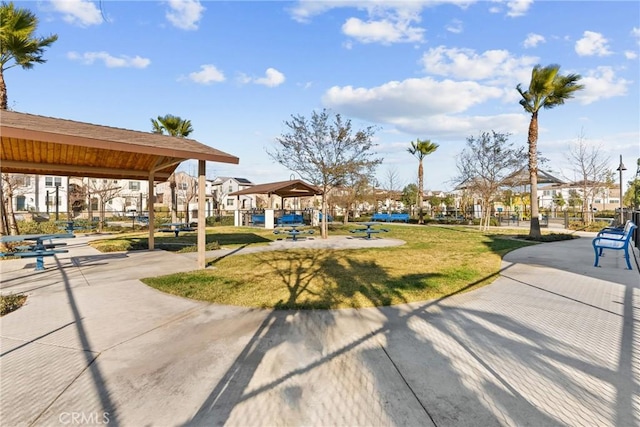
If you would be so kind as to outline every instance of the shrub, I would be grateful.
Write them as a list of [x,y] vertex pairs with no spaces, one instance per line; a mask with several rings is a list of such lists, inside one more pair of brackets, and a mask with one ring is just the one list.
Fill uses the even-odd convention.
[[27,296],[23,294],[10,294],[8,295],[0,296],[0,316],[4,316],[4,315],[16,310],[22,306],[26,302]]
[[65,231],[58,228],[62,225],[57,224],[53,221],[40,222],[32,221],[17,221],[18,228],[21,234],[51,234],[62,233]]
[[580,231],[597,232],[601,230],[606,227],[610,226],[608,222],[601,221],[597,221],[593,222],[586,226],[582,221],[570,221],[568,225],[568,229],[573,230]]
[[571,234],[559,233],[553,233],[549,234],[544,234],[538,238],[534,238],[527,235],[521,235],[517,236],[518,238],[531,241],[542,242],[553,242],[558,241],[571,240],[578,237]]

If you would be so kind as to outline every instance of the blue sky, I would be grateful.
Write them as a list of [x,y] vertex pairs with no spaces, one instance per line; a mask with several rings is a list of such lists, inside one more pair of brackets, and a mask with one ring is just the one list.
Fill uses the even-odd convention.
[[240,157],[240,165],[208,164],[208,176],[240,176],[259,183],[289,179],[292,173],[268,158],[266,150],[275,147],[275,138],[288,130],[283,123],[297,113],[307,117],[323,107],[352,120],[354,127],[376,126],[376,151],[384,160],[377,177],[383,183],[391,170],[398,172],[400,187],[417,181],[417,160],[405,150],[416,137],[438,143],[441,148],[425,159],[425,189],[452,190],[456,155],[463,149],[467,137],[491,130],[510,133],[515,145],[525,145],[529,117],[518,103],[517,83],[527,87],[533,65],[561,64],[561,72],[582,74],[585,89],[563,106],[540,112],[539,150],[550,160],[544,168],[570,180],[574,178],[565,154],[579,136],[609,157],[612,169],[617,168],[621,154],[627,167],[623,181],[633,178],[640,153],[640,3],[636,1],[401,1],[397,0],[341,1],[114,1],[58,0],[14,2],[33,11],[40,20],[37,35],[57,34],[60,39],[44,52],[47,62],[27,71],[16,67],[5,72],[10,108],[17,111],[150,132],[150,118],[170,113],[192,121],[193,139]]

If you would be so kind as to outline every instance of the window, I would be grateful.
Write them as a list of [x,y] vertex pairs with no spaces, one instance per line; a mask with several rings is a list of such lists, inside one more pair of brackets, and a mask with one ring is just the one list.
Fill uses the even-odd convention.
[[140,189],[140,182],[136,181],[129,181],[129,190],[135,191],[139,191]]
[[232,198],[228,198],[226,202],[226,205],[229,206],[234,206],[234,199]]
[[26,200],[25,196],[17,196],[16,199],[16,210],[19,211],[24,211],[25,209],[26,204]]
[[233,186],[231,183],[228,187],[228,193],[234,192],[233,191]]
[[60,177],[45,177],[45,187],[52,187],[57,186],[55,187],[61,186],[62,182],[62,178]]
[[609,198],[609,203],[614,204],[619,204],[619,199],[617,199],[611,198],[610,200]]
[[188,188],[188,183],[184,182],[181,182],[177,184],[178,189],[181,190],[186,191]]
[[31,177],[27,175],[17,175],[15,178],[16,185],[19,186],[23,186],[27,187],[31,185]]

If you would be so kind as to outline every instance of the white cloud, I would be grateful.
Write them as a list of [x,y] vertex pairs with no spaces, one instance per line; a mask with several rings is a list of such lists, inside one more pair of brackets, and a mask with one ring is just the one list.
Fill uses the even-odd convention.
[[101,61],[109,68],[145,68],[152,62],[147,58],[143,58],[139,56],[131,57],[122,54],[120,57],[115,57],[104,51],[98,52],[86,52],[82,54],[73,51],[67,53],[67,58],[72,60],[79,61],[87,65],[90,65],[97,61]]
[[454,19],[445,27],[447,31],[448,31],[455,34],[459,34],[463,32],[463,22],[457,19]]
[[638,43],[640,44],[640,28],[634,27],[631,32],[631,35],[636,38]]
[[169,22],[179,29],[188,30],[198,30],[198,22],[199,22],[205,9],[198,0],[169,0],[168,3],[170,10],[166,12],[166,17]]
[[222,82],[226,80],[224,74],[213,65],[209,64],[204,64],[206,65],[201,65],[201,71],[189,73],[189,79],[196,83],[208,85],[212,83]]
[[347,115],[358,117],[374,122],[379,121],[393,124],[406,129],[423,120],[433,120],[433,117],[447,117],[448,115],[462,113],[473,106],[489,100],[501,97],[504,92],[500,89],[468,81],[456,82],[451,80],[437,81],[429,77],[425,77],[420,79],[414,78],[401,81],[392,81],[377,87],[369,88],[355,88],[351,86],[340,87],[336,86],[329,89],[323,96],[323,102],[326,106],[342,111]]
[[602,66],[592,70],[578,82],[585,86],[583,90],[576,93],[576,98],[584,105],[593,103],[598,100],[603,99],[626,95],[627,89],[632,82],[615,76],[615,73],[612,67]]
[[93,2],[85,0],[52,0],[51,3],[55,10],[63,14],[63,19],[68,23],[85,27],[92,25],[97,25],[102,23],[103,19],[100,11]]
[[583,56],[604,56],[612,54],[608,47],[608,40],[600,33],[589,31],[585,31],[583,34],[583,38],[577,41],[575,45],[575,50],[578,55]]
[[421,60],[426,73],[456,78],[473,80],[504,81],[510,82],[519,81],[530,78],[530,73],[533,66],[538,62],[538,58],[529,56],[515,57],[505,50],[488,50],[478,55],[473,49],[448,48],[439,45],[438,47],[429,49],[423,56]]
[[245,74],[240,74],[237,79],[239,83],[243,84],[247,84],[252,83],[269,87],[275,87],[281,85],[285,80],[285,75],[279,71],[273,68],[268,68],[265,73],[265,77],[254,78],[250,77]]
[[[312,17],[326,12],[335,8],[351,8],[366,12],[367,18],[349,17],[342,26],[343,33],[363,43],[380,43],[384,44],[414,42],[424,42],[424,29],[414,25],[421,21],[421,11],[427,7],[432,7],[442,4],[455,4],[463,9],[476,0],[370,0],[366,1],[360,0],[310,1],[302,0],[297,2],[295,6],[289,10],[293,19],[300,22],[309,22]],[[456,22],[447,29],[452,32],[461,31],[461,23]]]
[[536,46],[540,43],[544,43],[546,41],[544,36],[537,34],[533,33],[529,33],[522,45],[526,48],[538,47]]
[[508,16],[513,17],[517,17],[525,15],[528,10],[533,3],[533,0],[510,0],[506,3],[509,10],[507,13]]
[[268,68],[265,73],[265,77],[254,79],[256,84],[264,85],[270,87],[275,87],[281,85],[285,80],[284,74],[273,68]]
[[378,43],[387,44],[403,42],[419,42],[423,40],[424,29],[413,27],[407,22],[394,21],[386,19],[375,21],[369,21],[365,22],[357,18],[349,18],[342,27],[343,33],[358,40],[363,43]]
[[634,51],[625,51],[624,54],[626,58],[632,60],[638,58],[638,53]]

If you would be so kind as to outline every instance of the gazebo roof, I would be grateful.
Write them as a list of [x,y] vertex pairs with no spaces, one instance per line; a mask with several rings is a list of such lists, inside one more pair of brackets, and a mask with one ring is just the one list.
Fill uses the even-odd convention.
[[[512,186],[516,186],[527,185],[530,183],[529,172],[528,168],[525,167],[514,173],[505,179],[505,183]],[[565,182],[547,172],[540,169],[539,168],[537,174],[538,180],[538,184],[549,184],[554,183],[561,184]]]
[[284,198],[293,197],[304,197],[318,195],[322,194],[322,190],[317,187],[300,180],[291,180],[287,181],[283,181],[256,185],[246,189],[237,191],[229,194],[229,196],[233,196],[259,194],[265,194],[269,195],[274,194]]
[[0,157],[2,173],[40,174],[121,179],[148,179],[150,172],[154,171],[154,177],[156,181],[166,180],[182,161],[192,159],[235,164],[239,162],[238,158],[194,140],[151,133],[111,127],[11,111],[0,111],[0,126],[1,146]]

